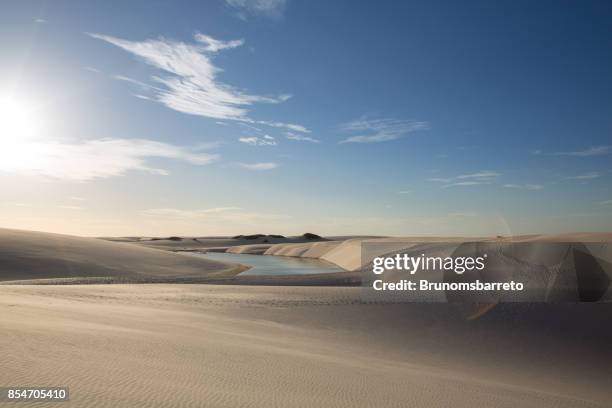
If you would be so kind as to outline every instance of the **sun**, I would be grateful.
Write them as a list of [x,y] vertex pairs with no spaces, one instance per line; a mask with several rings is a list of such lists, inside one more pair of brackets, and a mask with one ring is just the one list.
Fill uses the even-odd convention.
[[34,168],[44,164],[41,160],[41,151],[45,149],[45,141],[41,132],[41,114],[36,110],[32,104],[29,104],[24,101],[9,97],[2,97],[0,94],[0,171],[15,171]]
[[14,144],[18,144],[36,137],[40,128],[40,123],[39,119],[32,108],[22,101],[12,98],[0,98],[0,142],[4,148],[9,147]]

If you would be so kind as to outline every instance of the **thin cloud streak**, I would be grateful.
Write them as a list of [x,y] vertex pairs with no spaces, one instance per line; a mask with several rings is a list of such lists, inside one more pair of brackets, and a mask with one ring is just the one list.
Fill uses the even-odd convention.
[[284,123],[282,122],[267,121],[263,121],[259,120],[260,121],[244,120],[250,123],[258,124],[262,124],[270,127],[286,129],[297,132],[306,133],[312,132],[307,128],[301,125]]
[[564,156],[587,157],[605,155],[612,151],[612,146],[594,146],[596,147],[591,147],[581,151],[563,152],[557,152],[553,155]]
[[243,20],[247,20],[249,15],[261,15],[273,18],[281,18],[287,5],[287,0],[225,0],[226,4],[237,11],[237,16]]
[[484,185],[488,185],[493,183],[489,181],[460,181],[443,186],[443,188],[453,187],[458,186],[467,186]]
[[429,178],[425,181],[440,183],[447,183],[441,187],[444,188],[459,186],[469,186],[493,184],[493,182],[502,174],[497,172],[489,170],[483,170],[476,173],[464,174],[452,177],[444,178],[436,177],[438,178]]
[[482,171],[480,172],[471,174],[467,174],[456,176],[457,179],[475,179],[490,178],[494,178],[499,176],[502,174],[492,171]]
[[504,184],[503,187],[506,188],[517,189],[536,190],[540,190],[544,188],[544,186],[536,184]]
[[304,142],[316,143],[320,143],[320,140],[317,139],[312,137],[295,134],[290,132],[286,132],[286,137],[288,140]]
[[597,178],[601,177],[601,174],[597,172],[591,172],[583,174],[565,178],[571,180],[588,180]]
[[243,137],[239,138],[240,142],[254,146],[273,146],[277,145],[277,143],[274,137],[267,135],[262,136],[264,137],[259,137],[255,136],[251,137]]
[[86,66],[82,68],[93,73],[100,73],[102,72],[98,69],[90,66]]
[[345,123],[340,126],[341,131],[349,133],[358,133],[339,142],[340,144],[349,143],[376,143],[390,141],[398,139],[410,133],[417,131],[426,130],[430,128],[427,122],[411,120],[391,119],[370,119],[362,118],[354,121]]
[[245,169],[257,171],[270,170],[274,169],[278,167],[278,164],[273,162],[264,162],[260,163],[237,163],[237,165]]

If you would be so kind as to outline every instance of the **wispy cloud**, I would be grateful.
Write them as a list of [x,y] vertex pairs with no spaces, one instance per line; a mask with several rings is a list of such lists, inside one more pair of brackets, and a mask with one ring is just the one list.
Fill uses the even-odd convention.
[[612,205],[612,199],[610,200],[601,201],[599,204],[604,205]]
[[100,73],[102,72],[98,69],[90,66],[86,66],[82,68],[84,69],[91,72],[96,73]]
[[278,18],[282,16],[287,4],[287,0],[225,0],[226,4],[233,8],[237,12],[237,16],[245,21],[249,15],[261,15],[273,18]]
[[264,137],[251,136],[253,137],[243,137],[239,138],[240,142],[254,146],[273,146],[277,145],[277,143],[274,137],[267,135],[262,136]]
[[163,158],[186,162],[195,165],[205,165],[218,159],[218,155],[201,151],[203,147],[186,147],[144,139],[108,139],[90,140],[82,142],[48,141],[25,141],[11,145],[0,151],[0,171],[17,174],[30,175],[39,175],[55,179],[73,181],[88,181],[93,179],[120,176],[131,170],[141,171],[159,175],[167,175],[167,170],[150,167],[147,163],[148,158]]
[[478,180],[495,178],[501,175],[502,174],[492,171],[480,171],[480,172],[469,174],[467,174],[456,176],[456,179],[480,179]]
[[45,19],[41,18],[36,18],[35,17],[34,22],[43,24],[49,22]]
[[62,209],[75,210],[82,210],[82,208],[81,206],[69,205],[61,205],[58,207]]
[[572,180],[588,180],[597,178],[601,177],[601,174],[597,172],[590,172],[588,173],[582,174],[574,176],[568,177],[565,179]]
[[503,187],[506,188],[518,189],[533,190],[540,190],[544,188],[544,186],[536,184],[504,184]]
[[213,59],[219,52],[239,47],[245,43],[242,39],[226,41],[218,40],[200,33],[194,34],[195,43],[178,42],[163,38],[140,41],[131,41],[103,34],[88,33],[91,37],[102,40],[118,47],[138,57],[146,63],[162,71],[164,74],[151,76],[152,84],[121,76],[115,78],[134,83],[152,96],[140,95],[158,102],[169,108],[183,113],[223,120],[230,120],[248,123],[259,124],[301,132],[309,132],[303,125],[264,120],[257,120],[250,118],[248,108],[256,103],[280,103],[289,99],[291,95],[266,96],[249,94],[220,81],[217,77],[222,70],[213,64]]
[[442,178],[437,177],[433,178],[429,178],[425,180],[428,181],[433,182],[448,183],[452,181],[452,178]]
[[430,178],[425,180],[427,181],[439,183],[444,183],[444,188],[458,186],[468,186],[492,184],[501,174],[497,172],[489,170],[485,170],[475,173],[463,174],[452,177],[440,178],[442,177]]
[[260,163],[236,163],[241,167],[250,170],[260,171],[265,170],[270,170],[274,169],[278,167],[278,164],[273,162],[262,162]]
[[291,130],[296,132],[309,133],[310,133],[310,130],[305,127],[301,125],[284,123],[285,122],[264,121],[258,120],[256,121],[251,121],[251,123],[261,124],[272,127],[277,128],[281,128]]
[[594,146],[596,147],[591,147],[584,150],[579,151],[563,152],[558,152],[554,153],[555,155],[564,156],[588,157],[594,156],[605,155],[612,151],[612,146]]
[[410,190],[400,190],[402,191],[398,191],[397,194],[410,194],[413,192]]
[[427,130],[429,126],[427,122],[411,120],[391,119],[372,119],[362,118],[354,121],[342,124],[339,128],[344,132],[355,134],[339,142],[340,143],[373,143],[389,141],[398,139],[412,132],[423,130]]
[[320,140],[317,139],[312,137],[296,134],[291,132],[287,132],[286,134],[286,138],[290,140],[297,141],[309,142],[314,143],[320,143]]
[[448,184],[442,187],[446,188],[457,186],[466,186],[485,185],[492,184],[492,182],[490,181],[481,180],[477,181],[460,181]]
[[239,122],[238,125],[244,128],[245,128],[245,130],[252,133],[251,131],[254,131],[258,133],[264,133],[264,131],[260,128],[251,124]]

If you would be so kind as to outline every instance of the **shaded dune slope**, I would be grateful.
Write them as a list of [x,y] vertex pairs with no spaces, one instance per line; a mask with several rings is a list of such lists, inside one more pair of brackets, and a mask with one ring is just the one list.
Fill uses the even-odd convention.
[[218,276],[230,276],[244,269],[244,266],[205,259],[185,254],[179,254],[139,246],[66,235],[5,229],[0,229],[0,281],[63,278],[90,278],[109,277],[123,281],[133,281],[164,278],[169,279],[188,277],[192,278]]

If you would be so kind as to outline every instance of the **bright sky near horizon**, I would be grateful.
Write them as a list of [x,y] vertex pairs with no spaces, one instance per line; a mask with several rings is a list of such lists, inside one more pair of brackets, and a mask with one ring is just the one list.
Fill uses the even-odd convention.
[[13,1],[0,4],[0,226],[83,235],[222,235],[242,233],[428,235],[474,235],[612,231],[612,3],[604,1],[400,1],[210,0],[189,1]]

